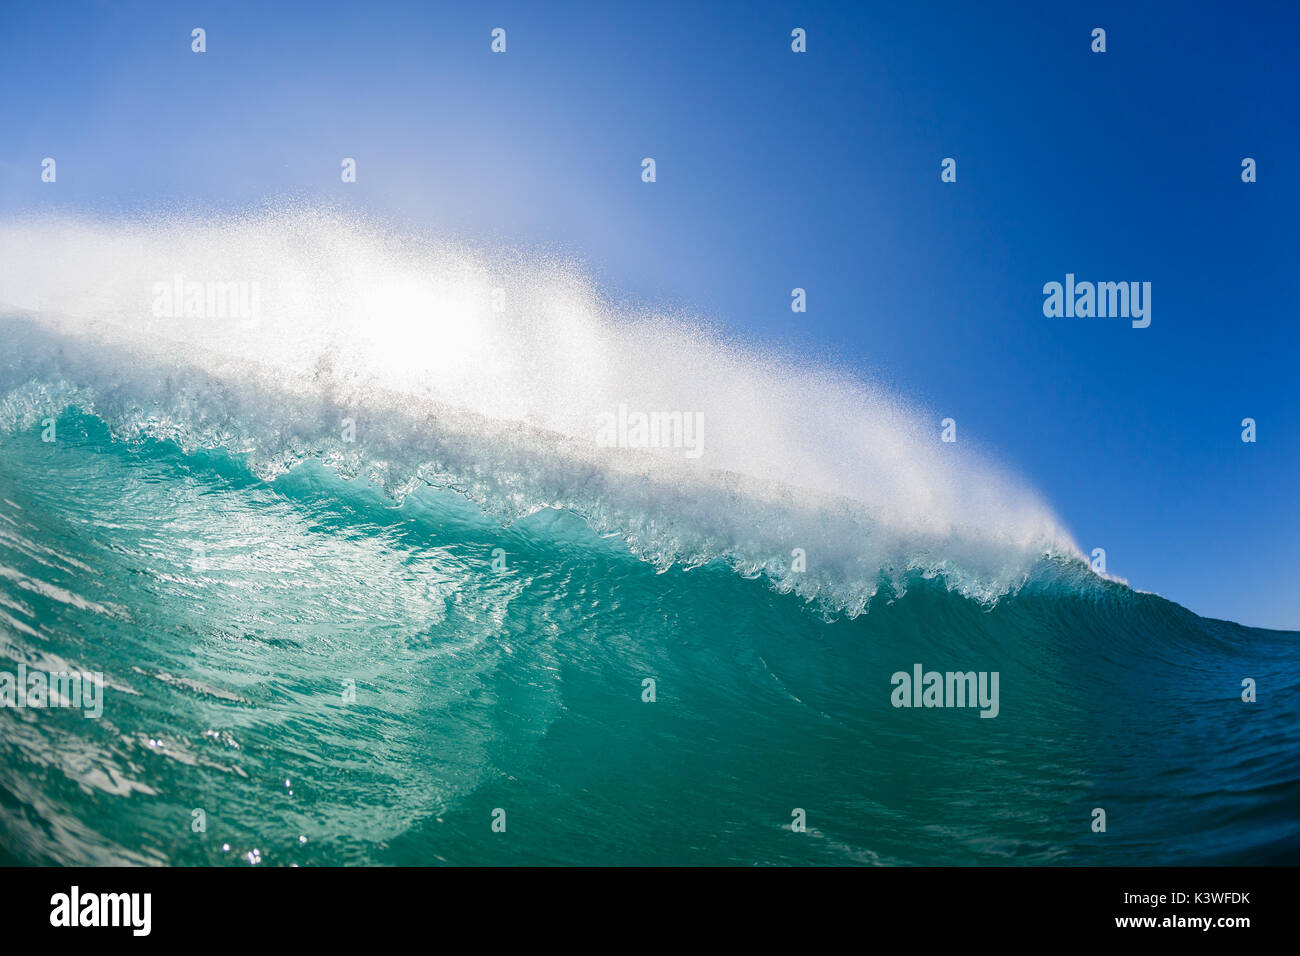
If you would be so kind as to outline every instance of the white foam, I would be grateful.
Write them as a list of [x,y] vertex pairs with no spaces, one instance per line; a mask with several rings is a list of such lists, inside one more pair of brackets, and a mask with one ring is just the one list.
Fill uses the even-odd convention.
[[[986,600],[1015,587],[1044,555],[1076,559],[1079,551],[1046,504],[961,442],[942,444],[939,423],[880,388],[796,357],[726,340],[688,316],[616,309],[571,262],[390,233],[370,222],[314,208],[277,208],[217,219],[176,216],[111,221],[38,217],[0,226],[0,307],[11,316],[7,332],[17,358],[3,379],[11,419],[33,398],[25,381],[64,382],[125,437],[148,435],[231,449],[268,478],[306,456],[323,456],[346,474],[371,474],[399,496],[423,480],[452,484],[493,511],[512,517],[545,507],[572,508],[599,529],[622,532],[636,550],[660,565],[725,558],[745,573],[768,573],[778,586],[856,613],[875,592],[882,575],[897,582],[908,570],[943,573],[951,585]],[[703,453],[694,460],[671,448],[637,450],[599,446],[601,419],[623,404],[634,410],[703,413]],[[256,283],[261,321],[156,317],[153,287],[178,275],[190,281]],[[794,548],[807,551],[807,572],[789,571]],[[341,441],[344,417],[356,419],[356,444]],[[494,311],[494,289],[503,289],[505,312]]]

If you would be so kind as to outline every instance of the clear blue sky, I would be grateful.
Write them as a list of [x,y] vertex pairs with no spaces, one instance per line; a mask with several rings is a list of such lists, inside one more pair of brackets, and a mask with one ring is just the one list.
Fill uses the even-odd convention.
[[[1300,400],[1297,396],[1296,248],[1300,4],[965,3],[887,4],[376,3],[220,3],[4,4],[0,20],[0,214],[50,207],[131,211],[175,204],[232,209],[278,195],[321,196],[465,238],[556,246],[583,259],[607,288],[636,302],[689,307],[745,334],[837,357],[947,416],[1042,490],[1085,549],[1106,547],[1110,570],[1203,613],[1258,625],[1300,627]],[[1122,320],[1044,318],[1041,287],[1071,271],[1081,279],[1151,281],[1153,325],[1138,331]],[[42,157],[58,159],[57,194],[38,180]],[[340,183],[341,157],[358,159],[358,183]],[[808,313],[789,311],[792,287],[808,289]],[[957,158],[958,182],[940,183],[940,159]],[[507,54],[489,52],[491,28],[507,29]],[[658,183],[640,182],[642,157],[657,159]],[[1242,417],[1258,420],[1258,443],[1240,441]],[[190,30],[206,28],[208,53],[190,52]],[[1241,183],[1240,161],[1256,158],[1259,182]],[[790,52],[792,28],[807,30],[808,53]],[[1107,29],[1107,53],[1090,52],[1092,28]]]

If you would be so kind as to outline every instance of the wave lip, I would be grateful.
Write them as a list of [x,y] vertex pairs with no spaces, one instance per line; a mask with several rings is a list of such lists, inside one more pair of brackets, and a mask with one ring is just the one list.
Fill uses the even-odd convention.
[[[279,208],[211,222],[176,216],[112,221],[35,218],[0,227],[0,254],[10,266],[0,281],[1,321],[12,357],[0,375],[0,427],[28,426],[70,404],[94,412],[122,439],[170,439],[185,448],[225,449],[268,479],[309,458],[320,458],[346,476],[366,476],[399,498],[424,482],[453,487],[506,521],[546,508],[572,509],[599,531],[621,534],[635,552],[660,567],[721,560],[835,611],[859,614],[883,584],[896,593],[912,574],[937,575],[967,596],[992,602],[1051,564],[1083,564],[1077,547],[1047,506],[1012,477],[963,446],[939,442],[937,425],[901,398],[835,368],[728,339],[689,317],[615,308],[571,262],[390,233],[369,222],[319,209]],[[207,315],[212,287],[225,285],[258,314]],[[201,293],[187,319],[178,302],[194,282]]]

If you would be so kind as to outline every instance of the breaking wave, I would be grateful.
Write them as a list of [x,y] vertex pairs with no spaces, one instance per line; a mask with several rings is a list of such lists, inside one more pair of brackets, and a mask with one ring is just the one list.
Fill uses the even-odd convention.
[[[938,417],[846,371],[729,338],[694,316],[617,307],[569,260],[409,235],[326,208],[273,207],[218,219],[178,216],[109,220],[39,217],[0,226],[0,333],[8,353],[0,375],[0,429],[29,427],[71,407],[99,416],[121,441],[167,440],[186,450],[224,450],[266,480],[315,458],[345,477],[372,480],[399,501],[424,483],[452,488],[507,523],[545,508],[576,512],[600,533],[619,534],[634,552],[659,568],[698,566],[718,559],[832,612],[862,613],[881,588],[898,595],[912,578],[937,576],[964,595],[988,603],[1042,575],[1084,587],[1096,582],[1067,531],[1038,496],[962,442],[941,443]],[[677,443],[611,439],[608,425],[621,411],[700,424],[690,455]]]

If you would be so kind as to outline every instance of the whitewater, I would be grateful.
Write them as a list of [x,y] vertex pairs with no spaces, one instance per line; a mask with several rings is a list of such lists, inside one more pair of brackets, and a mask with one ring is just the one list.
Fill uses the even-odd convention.
[[[226,448],[267,479],[311,457],[345,474],[374,480],[399,499],[424,482],[454,487],[487,509],[511,519],[547,507],[573,510],[659,566],[700,564],[719,558],[834,610],[861,613],[883,578],[897,586],[911,570],[940,574],[964,593],[990,601],[1022,583],[1044,557],[1079,559],[1078,549],[1044,502],[965,445],[940,443],[938,419],[847,373],[735,341],[681,314],[618,311],[570,261],[491,252],[392,232],[336,212],[289,208],[213,221],[179,218],[108,222],[39,218],[0,228],[0,298],[8,356],[0,423],[31,422],[62,401],[94,408],[124,439],[167,438],[186,448]],[[670,448],[602,448],[599,423],[621,406],[700,416],[709,431],[702,455],[694,459]],[[258,319],[155,316],[153,288],[177,276],[237,279],[258,289]],[[806,574],[789,570],[795,547],[807,553]],[[344,418],[355,422],[355,442],[344,441]]]

